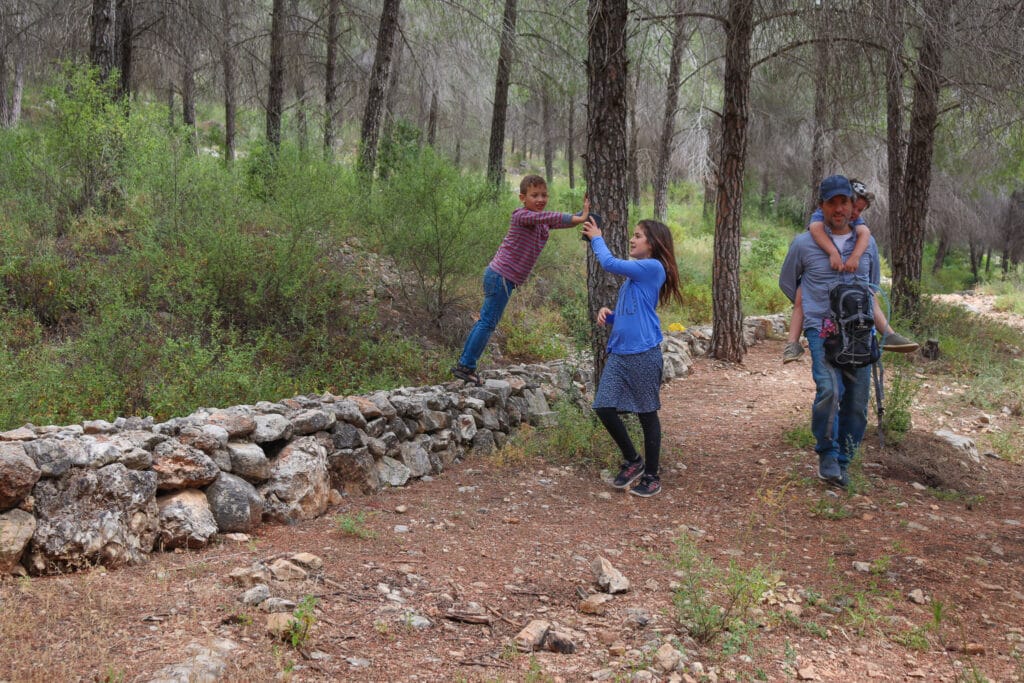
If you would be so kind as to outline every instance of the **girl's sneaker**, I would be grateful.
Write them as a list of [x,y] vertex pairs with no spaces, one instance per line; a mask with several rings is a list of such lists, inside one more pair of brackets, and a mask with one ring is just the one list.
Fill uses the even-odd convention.
[[625,489],[642,476],[644,469],[644,463],[642,459],[638,459],[630,462],[625,462],[621,465],[619,473],[612,484],[614,488],[621,489]]
[[782,358],[784,364],[795,361],[800,359],[804,352],[804,349],[800,342],[788,342],[784,349]]
[[650,497],[658,494],[661,490],[660,480],[657,476],[644,474],[639,481],[629,492],[630,494],[642,497]]
[[474,369],[465,366],[460,364],[458,364],[451,368],[451,373],[457,378],[477,386],[482,386],[482,380]]

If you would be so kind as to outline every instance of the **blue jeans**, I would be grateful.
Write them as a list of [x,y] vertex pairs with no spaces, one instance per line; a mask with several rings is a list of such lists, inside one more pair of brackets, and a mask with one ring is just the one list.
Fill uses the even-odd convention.
[[823,347],[824,341],[815,327],[804,330],[812,360],[812,376],[816,386],[816,394],[812,409],[811,429],[816,441],[815,449],[820,456],[835,456],[841,467],[845,469],[862,441],[867,423],[868,401],[870,394],[871,366],[853,370],[842,370],[833,366],[826,361]]
[[484,271],[483,283],[484,299],[480,312],[479,318],[470,331],[458,364],[475,370],[479,358],[485,349],[490,338],[500,321],[511,294],[516,285],[488,267]]

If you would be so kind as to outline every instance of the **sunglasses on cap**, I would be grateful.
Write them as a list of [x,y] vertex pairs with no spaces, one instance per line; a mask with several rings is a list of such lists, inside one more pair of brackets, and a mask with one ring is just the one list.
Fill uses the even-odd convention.
[[854,182],[850,184],[853,191],[856,195],[865,196],[869,194],[868,190],[864,184],[860,182]]

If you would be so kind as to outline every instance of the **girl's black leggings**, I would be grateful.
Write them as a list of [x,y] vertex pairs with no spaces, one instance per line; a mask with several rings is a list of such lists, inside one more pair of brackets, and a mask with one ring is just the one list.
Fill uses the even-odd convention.
[[[658,474],[660,454],[661,431],[660,422],[657,411],[645,413],[637,413],[644,434],[645,474],[654,476]],[[595,412],[608,432],[611,436],[627,461],[635,461],[640,457],[637,453],[624,423],[615,408],[596,408]]]

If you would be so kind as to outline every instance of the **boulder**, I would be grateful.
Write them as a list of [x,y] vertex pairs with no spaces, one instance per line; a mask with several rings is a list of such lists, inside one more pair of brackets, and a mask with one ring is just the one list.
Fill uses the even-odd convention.
[[221,471],[210,457],[200,450],[176,440],[169,440],[158,444],[154,450],[154,458],[152,469],[157,476],[159,490],[176,490],[202,487],[212,482]]
[[201,548],[206,546],[211,538],[216,535],[218,527],[204,493],[193,488],[158,497],[157,501],[160,528],[156,546],[166,550],[183,547],[192,548]]
[[153,547],[158,528],[156,503],[157,475],[154,471],[131,471],[118,462],[99,469],[74,468],[60,478],[42,479],[34,487],[35,509],[37,527],[30,544],[27,565],[30,571],[37,574],[85,567],[97,563],[112,567],[143,562]]
[[241,478],[232,474],[222,472],[218,477],[205,491],[207,500],[220,533],[240,532],[247,533],[260,524],[263,511],[263,500],[253,485]]
[[0,514],[0,574],[12,573],[18,565],[24,552],[36,529],[36,521],[33,514],[17,509]]
[[271,463],[263,449],[258,444],[246,442],[228,442],[227,449],[230,459],[230,472],[250,482],[259,483],[267,480],[271,472]]
[[330,482],[327,466],[327,451],[314,437],[306,436],[291,442],[274,461],[268,481],[257,490],[264,499],[264,518],[278,522],[292,522],[304,519],[311,519],[323,514],[329,502]]
[[40,469],[33,460],[26,452],[21,442],[0,442],[0,512],[17,506],[29,494],[41,475]]

